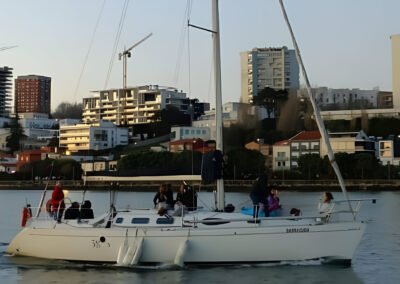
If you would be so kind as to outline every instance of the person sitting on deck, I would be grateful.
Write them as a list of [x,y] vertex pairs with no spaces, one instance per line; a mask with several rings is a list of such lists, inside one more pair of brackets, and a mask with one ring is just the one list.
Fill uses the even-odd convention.
[[185,202],[186,186],[183,184],[182,183],[177,194],[174,207],[175,211],[174,210],[173,216],[182,216],[187,212],[187,208],[184,202]]
[[167,192],[167,188],[165,184],[162,184],[160,187],[159,191],[158,191],[153,199],[153,202],[156,209],[164,208],[165,210],[167,207],[167,199],[168,201]]
[[69,220],[78,219],[80,214],[79,213],[79,203],[77,202],[73,202],[70,207],[66,209],[64,217],[65,220]]
[[272,188],[268,197],[268,207],[269,215],[270,217],[274,217],[279,216],[281,212],[280,213],[281,209],[280,200],[278,196],[278,190],[273,188],[273,190]]
[[175,204],[176,205],[181,206],[179,205],[184,205],[184,196],[186,192],[186,189],[184,184],[181,184],[181,185],[178,192],[176,197]]
[[172,192],[171,184],[167,184],[166,186],[167,190],[166,189],[167,202],[166,200],[168,209],[171,209],[171,211],[174,207],[173,190]]
[[321,202],[319,202],[318,207],[319,213],[322,214],[328,214],[332,207],[332,202],[330,202],[334,199],[332,193],[330,192],[324,192]]
[[91,202],[89,200],[85,200],[83,205],[81,207],[80,215],[80,219],[93,219],[94,217],[93,210],[91,208]]

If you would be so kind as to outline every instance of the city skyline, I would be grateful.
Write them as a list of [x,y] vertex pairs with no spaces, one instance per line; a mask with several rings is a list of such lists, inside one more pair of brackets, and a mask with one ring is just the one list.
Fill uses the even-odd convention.
[[[0,47],[18,44],[18,48],[0,52],[0,66],[8,66],[14,69],[13,77],[33,74],[52,77],[52,111],[61,101],[82,102],[82,98],[91,96],[90,91],[103,89],[124,1],[52,1],[48,0],[28,1],[9,1],[1,0],[2,10],[6,12],[0,20],[0,31],[2,35]],[[400,33],[396,19],[396,12],[400,7],[400,2],[393,0],[381,1],[365,0],[320,2],[315,0],[301,1],[286,0],[285,3],[295,31],[311,82],[314,86],[325,86],[333,88],[350,88],[371,89],[376,86],[385,91],[392,91],[391,41],[389,36]],[[185,13],[188,1],[182,0],[164,1],[156,0],[148,1],[130,0],[125,22],[113,62],[113,68],[107,88],[122,88],[122,62],[118,60],[118,53],[152,32],[153,36],[132,51],[132,58],[128,58],[128,86],[157,84],[174,87],[187,93],[189,97],[213,103],[211,79],[211,35],[198,30],[190,29],[190,72],[188,71],[187,32],[183,33],[186,20]],[[277,1],[236,1],[220,0],[223,95],[224,101],[240,101],[240,52],[250,50],[255,47],[293,47]],[[192,24],[210,28],[210,1],[189,1],[192,5],[190,20]],[[75,91],[92,35],[103,3],[105,5],[77,94]]]

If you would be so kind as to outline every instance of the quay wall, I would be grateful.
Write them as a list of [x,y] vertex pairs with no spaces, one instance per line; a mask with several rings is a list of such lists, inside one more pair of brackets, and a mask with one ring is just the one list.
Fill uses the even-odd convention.
[[[269,180],[269,184],[280,190],[289,191],[341,191],[337,181],[333,180]],[[362,190],[373,191],[391,191],[400,190],[400,180],[394,179],[390,180],[345,180],[346,188],[350,191],[358,191]],[[24,181],[0,181],[0,189],[31,190],[42,190],[48,185],[48,189],[52,190],[56,181],[44,181],[40,182]],[[88,190],[109,190],[111,186],[102,182],[92,182],[84,185],[82,181],[64,180],[61,183],[61,187],[70,190],[82,190],[85,188]],[[144,182],[125,182],[118,185],[118,190],[137,191],[155,191],[159,186],[161,182],[149,181]],[[253,180],[225,180],[225,185],[226,191],[248,191],[251,189]],[[201,185],[198,181],[190,183],[197,189],[211,191],[215,189],[215,185]],[[181,183],[180,181],[170,182],[174,189],[178,187]]]

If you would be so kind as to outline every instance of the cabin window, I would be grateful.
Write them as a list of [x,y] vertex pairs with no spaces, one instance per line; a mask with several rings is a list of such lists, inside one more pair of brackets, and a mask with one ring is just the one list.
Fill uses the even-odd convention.
[[149,222],[149,218],[132,218],[132,219],[131,223],[134,224],[148,224]]
[[120,224],[123,223],[124,218],[120,217],[118,217],[115,222],[116,224]]
[[[213,222],[203,222],[204,225],[220,225],[230,223],[229,221],[226,221],[222,219],[218,218],[206,218],[201,221],[204,221],[209,220]],[[217,221],[217,220],[221,220],[222,221]]]
[[158,218],[156,221],[157,224],[172,224],[174,223],[174,219],[172,218]]

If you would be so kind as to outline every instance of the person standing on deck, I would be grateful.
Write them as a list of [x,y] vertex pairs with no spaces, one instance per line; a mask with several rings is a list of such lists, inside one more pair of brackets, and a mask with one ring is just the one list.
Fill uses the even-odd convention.
[[60,186],[59,182],[56,182],[56,184],[53,190],[51,202],[52,206],[52,210],[54,217],[54,219],[60,222],[61,220],[62,215],[65,208],[65,205],[63,200],[64,198],[64,194],[60,187]]
[[250,193],[250,197],[253,203],[253,218],[259,217],[258,216],[260,208],[262,206],[265,213],[265,216],[268,217],[268,208],[267,199],[268,195],[267,190],[267,178],[265,174],[261,174],[256,180]]

